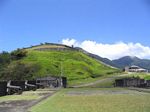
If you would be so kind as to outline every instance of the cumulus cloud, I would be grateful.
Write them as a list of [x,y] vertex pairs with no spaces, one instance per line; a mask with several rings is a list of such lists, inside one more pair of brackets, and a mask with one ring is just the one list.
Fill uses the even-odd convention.
[[117,42],[113,44],[108,44],[98,43],[94,41],[88,40],[86,40],[82,42],[78,42],[77,40],[73,39],[63,39],[62,42],[62,44],[69,45],[69,46],[73,45],[77,47],[80,47],[85,50],[89,52],[100,56],[103,57],[111,59],[111,60],[120,58],[124,56],[136,56],[140,58],[149,58],[150,60],[150,47],[142,45],[143,44],[138,43],[134,43],[130,42],[132,43]]

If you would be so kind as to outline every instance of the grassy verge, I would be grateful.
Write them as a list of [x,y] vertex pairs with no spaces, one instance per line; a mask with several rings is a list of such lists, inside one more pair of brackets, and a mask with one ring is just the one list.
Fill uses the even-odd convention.
[[[94,78],[90,78],[77,80],[73,80],[68,83],[69,87],[77,85],[80,85],[89,83],[93,82],[107,78],[113,77],[115,76],[116,78],[118,75],[118,78],[121,73],[114,73],[116,74],[107,75],[100,77]],[[110,81],[113,83],[115,79],[115,77],[114,80]],[[110,82],[109,80],[108,84]],[[97,86],[96,85],[96,87],[97,87]]]
[[85,87],[96,88],[110,88],[114,87],[115,79],[107,79],[109,80],[105,80],[101,82],[88,86]]
[[129,74],[125,76],[127,77],[138,77],[142,79],[149,80],[150,80],[150,73],[129,73]]
[[87,89],[81,88],[83,89],[71,89],[63,90],[44,101],[35,106],[31,108],[31,112],[149,112],[150,110],[150,94],[141,92],[134,91],[123,89],[114,88],[112,89]]
[[22,93],[24,94],[18,95],[9,95],[0,97],[0,102],[4,101],[8,101],[21,100],[33,100],[38,99],[42,97],[43,96],[39,94],[49,93],[49,91],[42,91],[38,90],[40,91],[27,91]]

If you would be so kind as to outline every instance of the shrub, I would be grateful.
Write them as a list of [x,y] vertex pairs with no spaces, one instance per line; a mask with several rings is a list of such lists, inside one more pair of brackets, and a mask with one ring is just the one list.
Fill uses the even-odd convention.
[[35,78],[36,76],[35,74],[40,70],[40,66],[38,64],[30,63],[14,62],[16,63],[11,64],[6,68],[5,68],[1,74],[1,79],[6,80],[30,80]]
[[0,65],[4,65],[10,63],[11,59],[11,57],[9,53],[4,51],[1,53],[0,54]]
[[16,50],[12,52],[11,51],[11,56],[13,60],[15,60],[22,59],[22,58],[27,56],[27,51],[26,50],[18,49]]

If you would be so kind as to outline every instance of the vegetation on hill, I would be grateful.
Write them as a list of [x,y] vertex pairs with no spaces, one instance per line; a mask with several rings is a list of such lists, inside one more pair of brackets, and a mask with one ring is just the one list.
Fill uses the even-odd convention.
[[77,47],[75,48],[78,49],[78,50],[83,52],[89,56],[104,63],[104,64],[108,64],[107,65],[112,67],[116,67],[117,66],[113,63],[114,62],[106,58],[101,57],[95,54],[90,53],[81,48]]
[[[0,78],[5,80],[14,79],[12,80],[17,80],[34,79],[38,77],[53,76],[64,76],[68,78],[69,82],[77,80],[90,79],[91,79],[104,76],[114,74],[112,73],[120,72],[118,69],[112,68],[103,64],[96,60],[81,52],[74,50],[61,51],[53,50],[41,50],[43,51],[36,50],[32,49],[34,48],[30,48],[28,49],[22,50],[18,50],[11,53],[10,54],[10,60],[11,60],[7,65],[1,72],[0,70]],[[38,48],[45,48],[45,44],[40,47],[38,45]],[[54,48],[54,46],[51,47]]]
[[60,74],[67,77],[70,80],[76,80],[89,78],[93,78],[111,74],[117,72],[118,70],[119,69],[114,69],[100,63],[97,60],[93,59],[82,53],[77,51],[29,51],[28,54],[28,56],[23,59],[22,62],[25,63],[35,63],[41,66],[40,68],[42,68],[36,73],[37,77],[41,77],[45,76],[50,75],[60,76]]

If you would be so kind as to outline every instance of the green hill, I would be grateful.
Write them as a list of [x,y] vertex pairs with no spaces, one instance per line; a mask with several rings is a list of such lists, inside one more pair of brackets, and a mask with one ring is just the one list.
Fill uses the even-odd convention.
[[36,67],[35,67],[29,71],[25,70],[24,71],[31,74],[30,76],[26,77],[27,78],[33,78],[49,76],[49,75],[56,76],[62,76],[60,75],[67,77],[69,82],[70,83],[74,82],[75,83],[80,80],[84,80],[87,79],[89,80],[104,76],[109,75],[120,71],[117,69],[112,68],[103,64],[97,60],[94,59],[88,56],[82,52],[75,49],[71,47],[66,46],[57,44],[49,44],[51,45],[46,45],[34,46],[30,48],[26,48],[25,50],[27,51],[27,56],[21,59],[13,61],[8,65],[8,68],[10,68],[18,63],[21,65],[16,67],[18,70],[23,63],[25,66],[24,68],[31,67],[34,65],[36,65]]

